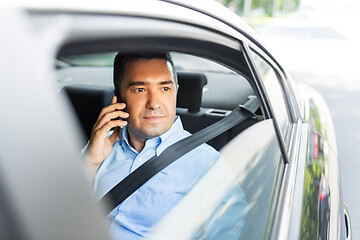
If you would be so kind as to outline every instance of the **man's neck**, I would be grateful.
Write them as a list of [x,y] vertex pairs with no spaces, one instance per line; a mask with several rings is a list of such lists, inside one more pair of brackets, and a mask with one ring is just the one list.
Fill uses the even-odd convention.
[[140,137],[130,131],[128,131],[128,134],[129,138],[128,138],[130,146],[137,150],[139,152],[141,152],[143,149],[145,145],[145,143],[147,139],[145,138]]

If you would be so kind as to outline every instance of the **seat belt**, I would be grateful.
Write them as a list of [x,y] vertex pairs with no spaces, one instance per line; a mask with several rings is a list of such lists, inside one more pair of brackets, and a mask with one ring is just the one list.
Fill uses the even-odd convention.
[[230,129],[249,118],[256,119],[256,115],[253,113],[259,106],[256,97],[251,97],[244,105],[240,105],[231,112],[230,114],[219,121],[177,142],[166,149],[160,155],[152,157],[120,182],[102,197],[99,202],[102,206],[109,206],[111,209],[107,213],[109,213],[126,199],[147,181],[166,167],[185,154],[200,145],[214,138]]

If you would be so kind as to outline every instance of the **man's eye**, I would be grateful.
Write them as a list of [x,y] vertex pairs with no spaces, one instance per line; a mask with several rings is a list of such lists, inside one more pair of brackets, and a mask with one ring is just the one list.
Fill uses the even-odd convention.
[[169,91],[171,89],[168,87],[163,87],[162,89],[165,91]]
[[146,90],[143,88],[137,88],[133,91],[138,92],[144,92]]

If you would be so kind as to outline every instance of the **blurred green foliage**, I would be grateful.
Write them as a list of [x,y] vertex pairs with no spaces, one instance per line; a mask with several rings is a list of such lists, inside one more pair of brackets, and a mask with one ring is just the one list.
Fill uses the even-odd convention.
[[319,217],[318,212],[319,185],[319,179],[321,178],[322,168],[320,165],[312,164],[307,166],[305,170],[303,200],[302,216],[301,219],[300,239],[311,239],[315,236],[318,236],[318,221]]
[[[319,187],[321,183],[322,176],[325,175],[325,166],[327,161],[327,157],[323,150],[324,142],[319,135],[318,144],[315,144],[314,139],[315,134],[310,131],[309,133],[308,148],[307,161],[305,171],[304,181],[302,214],[301,218],[300,239],[319,239],[319,217],[320,219],[319,210],[319,199],[320,189]],[[320,119],[320,114],[318,109],[315,103],[311,100],[309,101],[310,109],[310,120],[313,130],[317,130],[322,129],[322,125]],[[315,154],[316,148],[317,146],[318,154]]]
[[241,16],[244,16],[245,1],[250,1],[251,5],[251,11],[255,10],[259,10],[263,11],[266,16],[270,16],[271,17],[275,15],[274,11],[283,13],[287,13],[295,11],[299,7],[300,1],[301,0],[222,0],[223,5],[224,5],[230,8],[235,12]]

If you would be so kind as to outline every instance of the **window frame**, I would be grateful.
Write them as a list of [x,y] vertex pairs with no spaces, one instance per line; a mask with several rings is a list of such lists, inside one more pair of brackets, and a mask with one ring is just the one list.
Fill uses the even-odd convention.
[[[292,97],[293,93],[286,77],[286,75],[278,64],[273,61],[271,57],[270,57],[254,44],[249,43],[244,45],[245,52],[247,56],[253,74],[258,86],[264,97],[264,103],[267,107],[268,117],[274,119],[275,129],[276,127],[281,147],[282,145],[284,155],[286,155],[285,161],[288,163],[290,158],[292,146],[292,139],[293,139],[297,121],[296,107],[294,105],[293,99]],[[279,125],[277,121],[276,116],[271,106],[269,98],[267,94],[260,75],[257,70],[257,67],[253,60],[251,55],[251,51],[256,54],[264,60],[273,70],[278,79],[280,87],[283,93],[284,100],[289,120],[289,124],[286,130],[285,138],[282,136]]]
[[293,93],[291,85],[288,80],[287,75],[278,64],[278,63],[274,62],[272,58],[268,56],[268,55],[255,45],[250,44],[249,46],[248,44],[248,51],[252,51],[258,55],[271,66],[278,78],[281,87],[282,87],[284,95],[285,101],[289,116],[289,119],[291,123],[296,123],[297,119],[295,106],[294,106],[292,97]]
[[[94,40],[88,41],[87,49],[79,48],[79,44],[84,43],[80,40],[85,40],[88,38],[80,39],[71,43],[65,48],[65,52],[70,52],[76,49],[82,53],[90,49],[96,52],[95,46],[108,44],[109,52],[112,48],[121,49],[125,49],[130,52],[145,49],[151,49],[148,47],[154,43],[164,43],[155,49],[162,50],[166,49],[194,55],[205,58],[210,58],[212,61],[224,63],[228,68],[236,69],[237,73],[242,72],[246,72],[245,76],[258,98],[261,109],[262,108],[265,118],[273,120],[274,129],[280,150],[279,169],[276,175],[277,182],[274,186],[272,194],[272,205],[271,216],[269,215],[272,220],[270,225],[267,225],[267,232],[273,228],[277,203],[279,198],[279,190],[282,185],[285,168],[288,157],[284,143],[272,113],[271,106],[269,106],[268,98],[264,90],[249,53],[249,48],[245,41],[249,41],[243,35],[234,37],[226,35],[225,33],[189,24],[182,24],[184,29],[189,29],[193,31],[194,27],[200,31],[204,39],[199,39],[199,36],[194,37],[190,36],[181,37],[177,36],[171,36],[171,32],[176,32],[176,28],[173,28],[169,35],[164,36],[165,29],[159,37],[149,36],[145,33],[141,36],[138,35],[131,37],[125,33],[125,37],[117,35],[113,40],[108,36]],[[125,42],[129,41],[132,43],[130,49],[128,45],[121,46]],[[223,38],[227,40],[226,42],[217,42],[217,40]],[[212,40],[214,35],[218,37]],[[169,23],[169,20],[162,20],[165,21]],[[168,26],[173,24],[167,24]]]
[[278,66],[278,65],[274,63],[270,57],[259,49],[255,49],[255,47],[250,47],[250,51],[251,51],[255,53],[265,61],[274,71],[278,79],[280,86],[281,87],[284,94],[284,99],[285,103],[288,113],[290,123],[292,123],[296,122],[296,120],[295,111],[292,103],[292,99],[290,95],[290,90],[289,85],[286,78],[285,79],[285,75],[282,71]]

